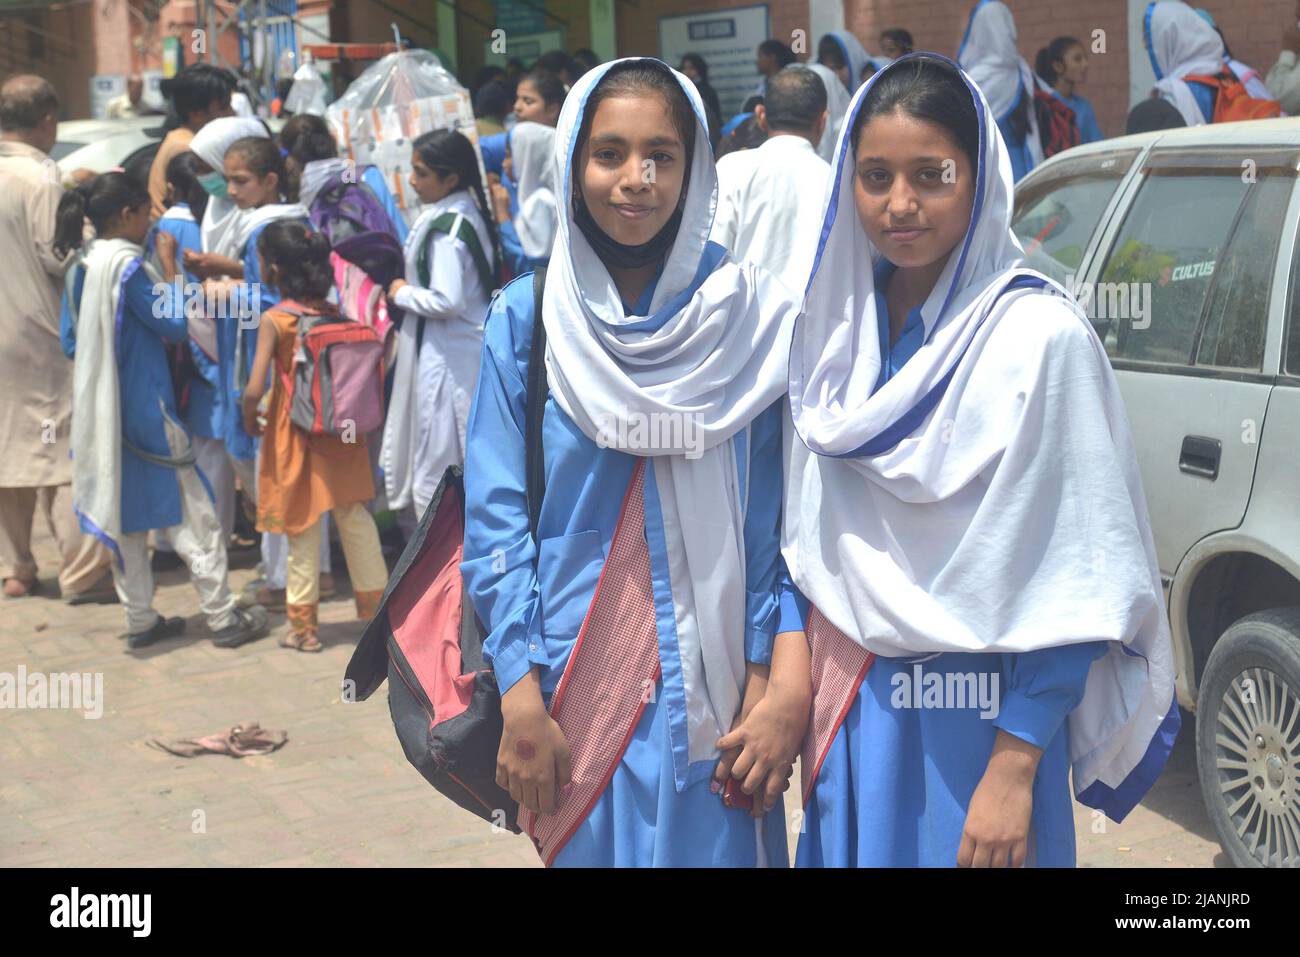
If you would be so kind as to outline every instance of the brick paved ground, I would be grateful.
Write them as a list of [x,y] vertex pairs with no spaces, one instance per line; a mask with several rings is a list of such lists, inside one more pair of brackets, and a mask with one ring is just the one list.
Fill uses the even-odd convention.
[[[321,605],[323,653],[309,656],[277,647],[285,619],[274,614],[272,636],[234,651],[212,647],[184,572],[159,575],[158,611],[188,616],[187,636],[133,653],[125,652],[123,615],[118,605],[70,607],[46,597],[0,602],[0,672],[103,672],[104,717],[90,721],[77,712],[49,710],[0,711],[0,865],[538,866],[536,856],[526,840],[500,832],[437,795],[405,761],[392,731],[383,690],[359,705],[340,702],[339,681],[361,628],[346,596]],[[1206,866],[1224,863],[1201,804],[1188,732],[1159,784],[1126,823],[1095,834],[1090,810],[1075,810],[1082,866]],[[289,742],[273,755],[235,760],[220,756],[180,759],[147,747],[147,738],[195,737],[250,720],[288,732]],[[54,593],[52,544],[38,528],[37,555],[47,593]],[[250,568],[231,571],[235,588],[254,577]]]

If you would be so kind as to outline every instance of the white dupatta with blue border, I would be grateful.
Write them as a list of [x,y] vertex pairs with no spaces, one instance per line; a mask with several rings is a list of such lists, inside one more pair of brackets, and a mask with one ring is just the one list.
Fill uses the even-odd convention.
[[969,76],[961,74],[978,108],[981,147],[971,223],[922,308],[925,342],[905,365],[877,390],[881,361],[873,268],[880,255],[859,223],[854,198],[855,164],[849,150],[854,119],[876,81],[918,57],[912,53],[872,78],[855,96],[840,137],[817,254],[791,344],[783,553],[795,583],[829,621],[870,652],[893,657],[951,652],[1022,652],[1105,639],[1111,647],[1091,668],[1082,700],[1067,722],[1076,797],[1119,821],[1140,800],[1164,766],[1179,725],[1170,637],[1152,536],[1122,400],[1100,340],[1066,292],[1027,268],[1010,225],[1013,195],[1009,157],[989,105]]

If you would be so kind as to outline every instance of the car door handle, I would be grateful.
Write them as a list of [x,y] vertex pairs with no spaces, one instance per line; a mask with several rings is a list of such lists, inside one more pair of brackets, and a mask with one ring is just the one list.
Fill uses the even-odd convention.
[[1186,473],[1207,478],[1214,482],[1219,472],[1222,445],[1219,440],[1203,436],[1187,435],[1183,440],[1179,462],[1179,469]]

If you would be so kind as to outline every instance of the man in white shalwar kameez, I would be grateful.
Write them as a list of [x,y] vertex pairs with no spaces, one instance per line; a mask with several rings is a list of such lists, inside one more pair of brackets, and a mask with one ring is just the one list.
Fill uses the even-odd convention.
[[37,586],[37,566],[31,550],[32,519],[38,508],[53,534],[61,556],[59,583],[63,597],[71,603],[112,598],[108,552],[91,537],[83,535],[72,507],[72,466],[69,454],[73,366],[59,350],[59,307],[66,257],[53,249],[57,208],[63,191],[54,161],[47,155],[55,143],[59,103],[51,84],[36,75],[11,76],[0,89],[0,249],[4,249],[5,287],[0,316],[0,379],[5,385],[0,394],[0,572],[6,597],[24,597]]
[[756,108],[756,115],[769,137],[759,148],[731,153],[718,160],[719,199],[710,239],[729,249],[736,262],[752,261],[776,275],[798,296],[811,268],[811,257],[821,225],[821,210],[830,167],[816,152],[827,123],[827,94],[820,76],[805,67],[788,67],[771,78],[765,103]]

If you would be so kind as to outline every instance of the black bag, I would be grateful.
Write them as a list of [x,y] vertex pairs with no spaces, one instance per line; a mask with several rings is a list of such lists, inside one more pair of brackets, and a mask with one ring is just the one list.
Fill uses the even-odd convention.
[[[433,787],[463,808],[518,834],[517,803],[496,782],[496,762],[503,726],[499,691],[494,673],[483,661],[482,647],[485,631],[466,595],[458,566],[465,519],[463,472],[459,466],[449,467],[389,581],[377,612],[363,634],[348,665],[343,686],[345,700],[365,700],[388,678],[390,715],[406,756]],[[534,274],[534,321],[527,376],[526,442],[526,484],[531,533],[536,538],[544,481],[542,418],[548,392],[544,365],[545,333],[541,317],[545,269]],[[453,642],[459,649],[459,668],[453,672],[457,655],[446,653]]]

